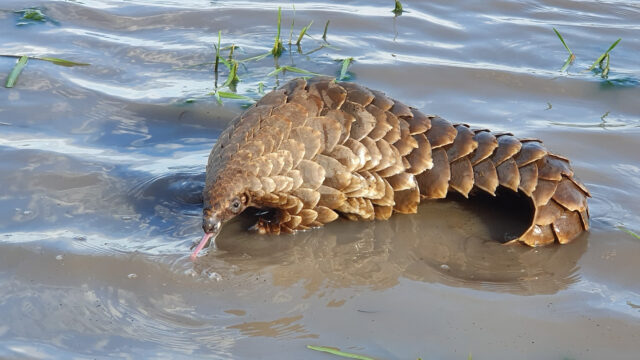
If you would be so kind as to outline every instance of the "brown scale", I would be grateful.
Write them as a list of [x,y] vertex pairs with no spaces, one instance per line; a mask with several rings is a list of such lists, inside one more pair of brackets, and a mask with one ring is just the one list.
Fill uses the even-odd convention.
[[205,206],[203,227],[207,233],[217,233],[222,224],[248,207],[275,209],[276,216],[259,220],[255,227],[261,233],[291,232],[323,225],[342,217],[352,220],[388,219],[393,213],[415,213],[420,200],[445,198],[450,191],[466,197],[476,190],[495,195],[500,186],[518,192],[531,199],[534,212],[531,226],[514,241],[533,246],[547,245],[554,242],[567,243],[589,227],[587,203],[588,191],[575,177],[567,159],[548,152],[538,139],[519,139],[508,133],[493,133],[484,129],[473,129],[463,124],[454,125],[439,117],[424,114],[384,95],[353,83],[336,83],[333,79],[320,77],[307,80],[295,79],[268,94],[241,115],[222,133],[209,158],[204,195]]

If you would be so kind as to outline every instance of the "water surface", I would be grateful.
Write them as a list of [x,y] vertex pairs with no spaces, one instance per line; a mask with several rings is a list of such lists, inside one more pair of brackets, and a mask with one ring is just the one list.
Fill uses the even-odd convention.
[[[295,2],[294,40],[302,26],[315,21],[299,53],[294,45],[276,62],[330,75],[339,74],[339,59],[354,57],[350,72],[354,80],[449,120],[543,139],[548,148],[572,159],[575,171],[591,190],[592,231],[569,245],[535,249],[502,246],[495,242],[495,230],[509,221],[462,201],[438,201],[422,205],[418,214],[393,217],[390,221],[365,223],[335,222],[321,229],[290,236],[270,237],[247,233],[242,220],[225,227],[217,247],[194,263],[188,260],[189,248],[200,236],[201,193],[206,158],[219,133],[242,108],[242,102],[226,101],[222,108],[212,96],[214,45],[221,30],[223,46],[237,44],[237,59],[260,55],[272,47],[278,6],[283,6],[283,38],[287,44],[293,12],[290,2],[139,0],[26,1],[4,0],[0,10],[0,53],[64,58],[92,65],[69,68],[31,59],[13,89],[0,89],[0,332],[0,358],[97,358],[326,359],[331,357],[305,349],[308,344],[333,346],[383,359],[465,359],[470,352],[474,358],[569,359],[637,358],[640,335],[640,241],[619,229],[620,225],[640,234],[640,167],[637,140],[640,135],[639,81],[640,5],[632,1],[565,1],[405,2],[406,13],[394,18],[389,1]],[[271,56],[241,68],[238,92],[256,98],[259,81],[268,89],[296,75],[267,76],[277,64]],[[583,70],[619,37],[624,38],[612,54],[609,79]],[[16,10],[37,6],[48,18],[43,22],[22,25]],[[578,57],[567,73],[558,71],[568,55],[551,29],[556,26]],[[16,59],[0,56],[0,72],[8,74]],[[304,55],[322,44],[322,28],[330,19],[326,48]]]

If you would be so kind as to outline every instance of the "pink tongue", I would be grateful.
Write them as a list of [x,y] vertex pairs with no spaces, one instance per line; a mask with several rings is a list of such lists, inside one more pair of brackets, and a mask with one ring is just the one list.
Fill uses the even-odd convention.
[[209,240],[213,235],[212,233],[205,233],[205,234],[200,242],[196,248],[190,256],[191,260],[195,260],[198,254],[205,246]]

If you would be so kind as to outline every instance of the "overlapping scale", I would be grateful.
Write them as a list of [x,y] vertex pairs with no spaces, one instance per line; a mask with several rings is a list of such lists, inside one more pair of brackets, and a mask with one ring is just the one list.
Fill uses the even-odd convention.
[[428,115],[390,98],[381,92],[348,82],[336,82],[326,77],[307,79],[294,79],[265,96],[243,114],[232,121],[212,150],[207,167],[205,198],[216,196],[216,191],[248,191],[252,206],[279,208],[280,222],[259,226],[260,231],[275,233],[302,230],[332,222],[340,216],[353,220],[387,219],[394,213],[415,213],[421,199],[442,199],[452,190],[468,197],[474,189],[495,195],[500,186],[530,198],[534,213],[529,228],[514,241],[534,246],[568,242],[590,227],[587,204],[588,190],[575,176],[567,159],[551,153],[536,139],[518,139],[510,133],[493,133],[485,129],[472,129],[465,125],[454,125],[438,116]]

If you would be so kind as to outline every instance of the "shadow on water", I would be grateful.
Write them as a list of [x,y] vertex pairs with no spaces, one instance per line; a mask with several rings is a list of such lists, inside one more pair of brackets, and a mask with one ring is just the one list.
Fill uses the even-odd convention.
[[396,215],[388,221],[362,222],[339,221],[322,228],[291,235],[277,236],[261,236],[244,231],[253,219],[246,218],[227,224],[217,240],[217,248],[196,261],[195,268],[198,273],[226,268],[242,269],[238,273],[270,272],[275,285],[286,287],[302,282],[309,295],[327,288],[343,288],[359,286],[380,290],[395,286],[401,277],[419,281],[523,295],[550,294],[558,292],[578,280],[576,263],[588,247],[583,237],[568,245],[534,249],[518,245],[502,245],[493,239],[507,232],[520,230],[526,222],[522,218],[509,220],[496,216],[510,212],[487,207],[486,199],[476,199],[470,202],[456,201],[438,201],[421,205],[419,213],[414,215]]
[[612,77],[607,79],[603,79],[600,83],[600,88],[604,90],[615,88],[629,88],[636,87],[640,86],[640,80],[634,77],[630,76],[623,77]]
[[174,173],[153,176],[136,185],[129,190],[128,194],[133,210],[139,217],[140,221],[148,224],[150,230],[149,235],[153,236],[160,235],[168,235],[175,239],[191,235],[194,229],[184,224],[200,223],[202,207],[202,189],[204,185],[204,174],[192,173]]

